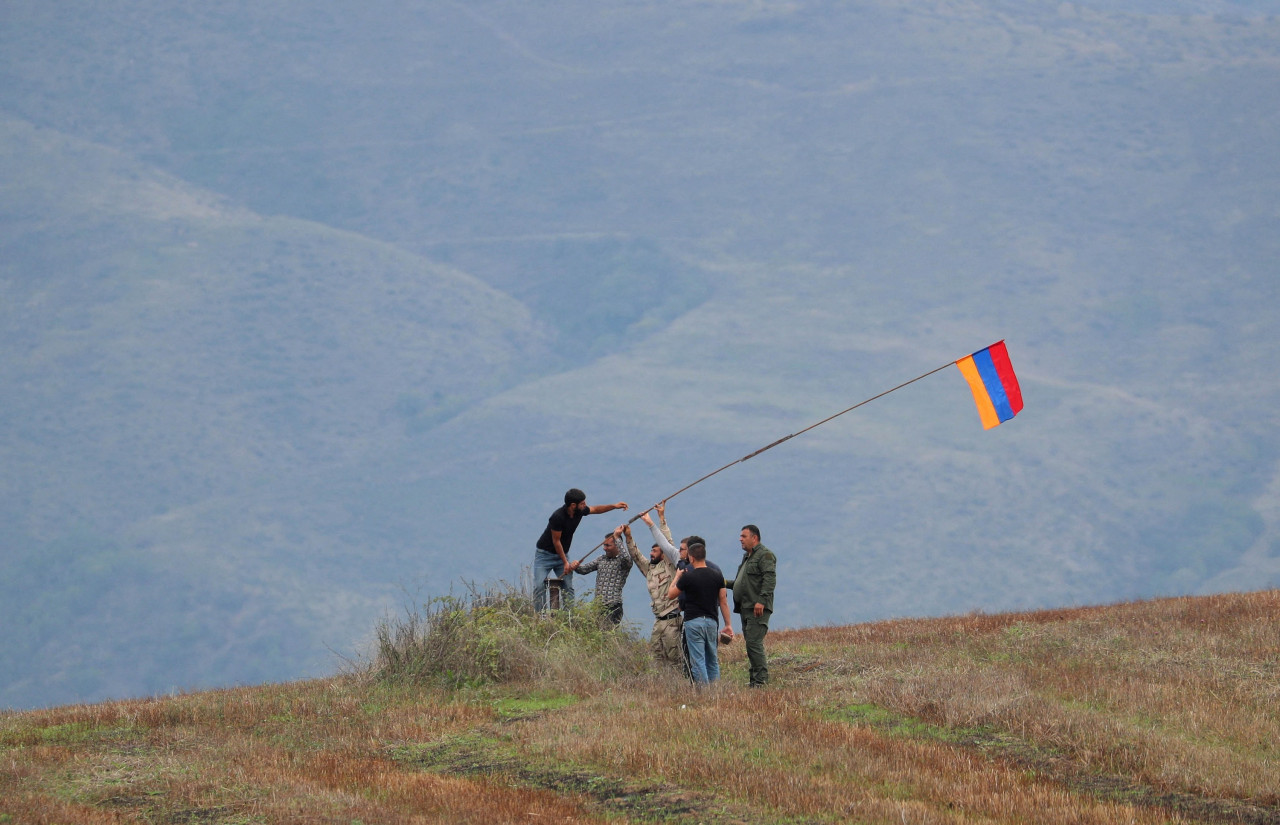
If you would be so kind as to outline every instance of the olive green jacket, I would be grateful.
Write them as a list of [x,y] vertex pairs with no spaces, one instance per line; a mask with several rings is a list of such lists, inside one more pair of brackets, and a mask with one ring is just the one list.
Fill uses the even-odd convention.
[[733,580],[726,582],[726,586],[733,590],[734,612],[745,615],[752,613],[757,602],[765,606],[760,622],[766,625],[772,612],[774,591],[776,580],[776,555],[763,544],[758,544],[749,554],[745,554]]

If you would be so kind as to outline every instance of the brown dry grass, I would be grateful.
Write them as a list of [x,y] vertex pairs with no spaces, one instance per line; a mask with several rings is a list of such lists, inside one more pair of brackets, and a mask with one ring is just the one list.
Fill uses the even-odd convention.
[[868,702],[948,728],[992,728],[1060,752],[1085,771],[1125,774],[1157,788],[1223,798],[1241,798],[1272,806],[1280,802],[1280,712],[1280,590],[1249,594],[1178,599],[1096,608],[801,631],[793,637],[802,649],[857,670],[842,692],[847,702]]
[[768,639],[774,685],[760,692],[746,689],[742,646],[726,648],[723,684],[703,694],[660,672],[595,678],[578,662],[571,685],[557,690],[554,678],[456,690],[374,681],[360,676],[0,715],[0,823],[513,822],[646,822],[1086,823],[1202,821],[1280,823],[1280,591],[1031,613],[913,620],[773,633]]
[[599,821],[583,813],[580,805],[544,790],[511,788],[422,772],[405,772],[383,754],[387,742],[428,740],[493,721],[493,710],[446,695],[374,688],[353,677],[288,685],[202,693],[168,699],[67,707],[7,717],[0,728],[6,759],[0,765],[0,814],[19,822],[390,822],[525,822],[538,815],[573,822]]
[[[686,709],[661,703],[661,695],[611,694],[593,699],[582,712],[609,719],[606,732],[587,725],[566,727],[561,720],[546,718],[530,724],[521,736],[543,757],[569,758],[595,765],[606,772],[648,778],[677,776],[682,783],[746,802],[766,814],[761,821],[798,818],[866,822],[956,823],[973,821],[1061,823],[1168,822],[1168,812],[1139,810],[1073,793],[1056,781],[1030,776],[1017,765],[987,758],[945,742],[901,738],[870,727],[822,718],[810,689],[791,687],[763,691],[729,690],[698,697]],[[662,748],[654,741],[656,731],[667,741]]]

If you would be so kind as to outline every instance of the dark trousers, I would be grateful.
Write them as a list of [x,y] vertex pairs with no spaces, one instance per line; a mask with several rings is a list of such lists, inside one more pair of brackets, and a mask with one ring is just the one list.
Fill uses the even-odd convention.
[[742,628],[742,632],[750,669],[750,686],[762,686],[768,683],[768,671],[764,640],[768,630],[767,621],[764,617],[756,618],[749,609],[740,614]]

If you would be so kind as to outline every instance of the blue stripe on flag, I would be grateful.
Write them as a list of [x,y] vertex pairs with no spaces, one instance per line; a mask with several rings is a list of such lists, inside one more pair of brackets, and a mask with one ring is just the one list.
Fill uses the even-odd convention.
[[973,354],[973,361],[983,382],[1000,422],[1006,421],[1014,417],[1015,413],[1012,408],[1002,382],[998,374],[988,348]]

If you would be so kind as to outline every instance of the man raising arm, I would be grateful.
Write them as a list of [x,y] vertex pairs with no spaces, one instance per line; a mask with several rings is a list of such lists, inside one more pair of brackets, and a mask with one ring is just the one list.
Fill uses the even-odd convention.
[[678,669],[683,669],[685,664],[682,639],[683,623],[678,600],[668,597],[668,590],[676,574],[676,554],[668,536],[659,532],[647,512],[640,516],[649,527],[654,539],[648,558],[642,555],[633,539],[629,525],[623,527],[629,552],[636,565],[646,577],[646,585],[651,598],[654,622],[650,643],[650,649],[656,660]]
[[596,572],[596,595],[604,610],[604,619],[607,623],[602,629],[619,626],[623,616],[623,590],[633,562],[629,556],[621,555],[618,542],[627,526],[622,524],[606,536],[603,542],[604,555],[584,564],[575,565],[576,571],[583,574]]
[[576,488],[572,488],[565,493],[564,506],[557,509],[550,516],[546,527],[537,542],[534,563],[534,608],[543,611],[546,607],[546,581],[548,576],[563,578],[562,589],[565,607],[569,606],[573,598],[573,585],[572,574],[578,565],[567,558],[574,534],[581,520],[585,515],[603,513],[618,509],[626,510],[628,505],[624,502],[592,506],[587,504],[585,492]]

